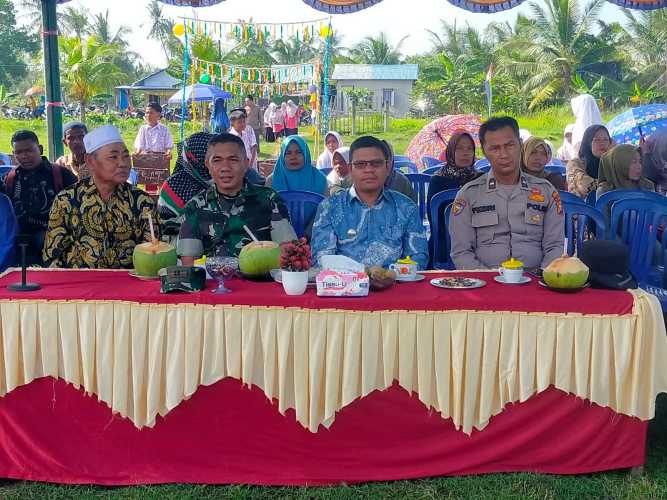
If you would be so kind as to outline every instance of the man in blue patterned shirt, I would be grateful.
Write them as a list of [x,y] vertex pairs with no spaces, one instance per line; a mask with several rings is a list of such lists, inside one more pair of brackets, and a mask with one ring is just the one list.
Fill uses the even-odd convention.
[[312,249],[316,260],[325,255],[340,254],[351,258],[368,266],[377,265],[385,267],[403,257],[410,256],[418,265],[419,269],[425,269],[428,259],[427,240],[417,205],[405,195],[383,188],[392,167],[389,163],[390,153],[385,143],[374,137],[364,136],[354,141],[350,147],[352,186],[323,201],[318,208],[313,228]]

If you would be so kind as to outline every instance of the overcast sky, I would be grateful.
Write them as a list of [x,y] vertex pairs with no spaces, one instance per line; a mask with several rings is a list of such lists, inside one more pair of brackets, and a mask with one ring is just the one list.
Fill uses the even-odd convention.
[[[472,13],[454,6],[446,0],[385,0],[373,7],[351,14],[333,16],[332,26],[343,36],[343,45],[350,46],[364,37],[384,31],[395,44],[405,35],[409,35],[402,47],[403,54],[415,54],[425,52],[431,47],[426,29],[439,31],[441,19],[462,24],[467,22],[476,27],[483,28],[492,21],[513,21],[519,12],[529,12],[527,2],[517,8],[497,14],[484,14]],[[257,22],[307,21],[325,17],[325,14],[308,6],[301,0],[227,0],[215,6],[196,9],[196,15],[201,19],[220,21],[232,21],[252,18]],[[148,0],[74,0],[65,6],[84,6],[93,13],[102,12],[109,8],[111,24],[116,27],[121,23],[129,26],[133,31],[129,39],[131,49],[140,54],[147,63],[160,67],[165,64],[164,56],[157,43],[146,38],[150,27],[147,11]],[[193,17],[193,9],[164,5],[164,14],[174,19],[181,16]],[[619,8],[608,3],[603,12],[604,19],[621,19]]]

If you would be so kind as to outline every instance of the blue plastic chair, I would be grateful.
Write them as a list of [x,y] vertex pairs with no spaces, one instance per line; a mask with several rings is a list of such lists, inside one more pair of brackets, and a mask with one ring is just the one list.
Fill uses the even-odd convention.
[[596,193],[596,191],[591,191],[586,197],[586,203],[591,206],[595,207],[596,205],[597,198]]
[[[451,242],[448,230],[450,207],[456,196],[459,191],[458,189],[448,189],[438,193],[430,199],[429,213],[431,232],[431,237],[433,242],[432,259],[432,265],[433,269],[454,269],[454,265],[450,255],[451,247]],[[446,255],[445,261],[440,260],[441,255]]]
[[304,236],[306,227],[310,222],[310,220],[306,220],[305,211],[306,204],[312,204],[316,206],[325,198],[321,194],[305,191],[292,190],[290,191],[278,191],[281,198],[286,204],[290,217],[291,224],[299,238]]
[[319,170],[323,175],[328,176],[332,169],[331,167],[320,168]]
[[14,167],[10,165],[0,165],[0,180],[4,180],[4,179],[12,169]]
[[394,162],[402,162],[411,161],[411,160],[408,156],[402,155],[394,155],[393,158]]
[[6,195],[0,193],[0,222],[0,272],[4,271],[8,266],[14,264],[15,250],[15,241],[18,231],[18,223],[15,216],[12,203]]
[[561,160],[557,158],[553,157],[550,162],[547,166],[560,166],[565,167],[565,166]]
[[411,183],[414,190],[417,195],[419,211],[421,220],[424,220],[426,216],[427,206],[427,199],[428,185],[432,176],[426,174],[412,173],[405,175]]
[[546,173],[557,173],[563,176],[567,175],[566,174],[566,169],[564,166],[560,165],[546,165],[544,169]]
[[650,200],[659,203],[667,203],[667,198],[660,194],[654,192],[646,191],[622,189],[623,190],[615,190],[604,193],[596,200],[595,207],[605,218],[607,222],[607,227],[611,232],[611,224],[610,222],[611,212],[615,203],[621,200]]
[[570,193],[566,191],[559,190],[559,194],[562,202],[567,203],[574,204],[572,203],[586,204],[586,201],[583,199],[574,194]]
[[413,173],[418,175],[419,171],[416,165],[412,162],[408,160],[398,160],[394,159],[394,166],[393,164],[394,169],[398,170],[405,174]]
[[636,199],[621,199],[613,203],[611,210],[611,219],[610,234],[619,239],[629,247],[630,253],[630,271],[640,285],[645,284],[649,276],[654,260],[654,255],[657,247],[662,249],[658,256],[658,262],[664,266],[664,250],[667,245],[667,238],[663,238],[663,243],[659,247],[656,243],[659,225],[667,220],[667,199],[661,202],[648,199]]
[[576,250],[578,254],[581,254],[583,243],[586,239],[590,239],[594,234],[597,239],[604,239],[606,234],[606,224],[603,215],[596,209],[584,203],[580,200],[575,202],[563,201],[563,206],[565,217],[565,236],[568,240],[567,254],[573,256],[576,242]]
[[436,158],[429,156],[423,156],[421,159],[422,165],[423,165],[428,168],[441,165],[443,162],[440,160]]
[[474,166],[476,170],[486,173],[490,170],[490,164],[487,158],[482,158],[476,161]]
[[441,168],[443,164],[439,164],[428,168],[421,172],[424,174],[431,175],[433,175],[438,172]]

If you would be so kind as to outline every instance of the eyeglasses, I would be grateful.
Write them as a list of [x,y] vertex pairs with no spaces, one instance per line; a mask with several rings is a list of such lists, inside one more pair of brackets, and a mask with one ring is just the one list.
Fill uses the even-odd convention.
[[379,169],[387,165],[387,160],[371,160],[369,161],[354,161],[351,163],[354,168],[361,170],[367,167],[370,167],[375,170]]

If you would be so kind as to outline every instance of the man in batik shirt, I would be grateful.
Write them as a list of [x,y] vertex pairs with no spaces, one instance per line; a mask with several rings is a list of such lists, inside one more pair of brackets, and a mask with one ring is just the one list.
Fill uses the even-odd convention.
[[81,268],[132,268],[132,256],[135,245],[151,240],[148,216],[153,217],[155,231],[159,228],[155,208],[155,202],[143,191],[127,183],[131,165],[130,154],[115,126],[108,125],[94,130],[85,136],[86,160],[92,177],[80,181],[72,187],[61,192],[56,198],[50,213],[49,226],[44,246],[43,257],[46,264],[52,267]]
[[290,223],[287,209],[276,192],[270,188],[249,184],[245,179],[249,164],[244,144],[240,138],[231,134],[225,133],[214,136],[210,141],[205,162],[213,180],[214,184],[190,200],[185,206],[184,219],[178,238],[177,251],[183,265],[193,265],[195,259],[205,255],[218,255],[237,256],[242,248],[252,240],[244,227],[245,225],[259,240],[281,242],[296,239],[296,235]]

